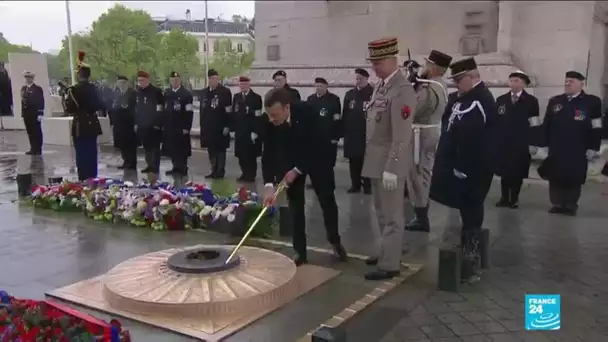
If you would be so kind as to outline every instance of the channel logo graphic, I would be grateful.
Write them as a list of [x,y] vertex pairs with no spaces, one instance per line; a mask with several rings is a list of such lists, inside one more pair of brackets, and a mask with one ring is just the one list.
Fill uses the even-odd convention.
[[525,296],[525,328],[530,331],[537,330],[560,330],[561,326],[561,312],[560,295],[552,294],[530,294]]

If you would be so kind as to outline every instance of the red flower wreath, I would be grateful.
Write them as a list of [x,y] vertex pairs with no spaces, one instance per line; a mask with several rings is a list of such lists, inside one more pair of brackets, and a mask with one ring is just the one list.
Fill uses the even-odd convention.
[[410,107],[408,105],[404,105],[401,110],[401,114],[404,120],[408,119],[410,117],[411,111]]

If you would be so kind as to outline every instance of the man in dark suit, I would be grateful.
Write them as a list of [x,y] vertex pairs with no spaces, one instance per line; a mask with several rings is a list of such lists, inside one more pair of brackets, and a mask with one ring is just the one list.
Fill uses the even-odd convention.
[[22,110],[22,115],[29,140],[30,146],[30,150],[25,154],[32,155],[40,155],[43,143],[43,136],[41,124],[45,106],[43,90],[41,87],[34,83],[35,74],[26,70],[23,75],[25,79],[26,84],[22,86],[21,91]]
[[347,253],[341,244],[338,229],[338,210],[334,192],[335,184],[333,177],[333,155],[329,141],[319,136],[321,124],[318,117],[309,105],[303,102],[293,102],[293,95],[287,90],[283,88],[270,90],[266,95],[264,102],[270,123],[266,130],[262,163],[264,169],[271,171],[264,174],[265,190],[265,205],[274,205],[276,199],[274,195],[274,184],[281,180],[288,186],[287,193],[289,208],[293,222],[293,244],[296,254],[294,262],[298,266],[307,263],[307,256],[305,222],[305,178],[309,175],[322,210],[328,239],[332,245],[335,257],[344,262],[347,258]]

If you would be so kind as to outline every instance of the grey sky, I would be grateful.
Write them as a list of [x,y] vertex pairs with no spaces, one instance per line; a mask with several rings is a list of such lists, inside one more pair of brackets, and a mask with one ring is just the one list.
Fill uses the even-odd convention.
[[[0,30],[11,43],[30,45],[38,51],[44,52],[60,49],[62,39],[67,33],[65,10],[65,1],[0,1]],[[193,19],[204,19],[204,1],[70,1],[71,20],[73,32],[81,31],[85,29],[105,11],[110,8],[116,3],[120,3],[129,8],[146,10],[153,16],[168,16],[176,18],[184,18],[186,9],[190,9]],[[227,19],[231,18],[233,14],[239,14],[251,18],[254,13],[254,1],[208,1],[209,17],[214,18],[220,16]]]

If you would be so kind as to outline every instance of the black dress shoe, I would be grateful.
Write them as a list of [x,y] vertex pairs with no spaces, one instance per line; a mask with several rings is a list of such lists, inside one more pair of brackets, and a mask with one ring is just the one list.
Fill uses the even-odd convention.
[[33,153],[31,150],[24,153],[27,155],[32,155]]
[[211,173],[205,176],[205,178],[212,179],[216,178],[215,173],[211,172],[213,173]]
[[573,216],[573,217],[577,215],[577,211],[576,209],[564,208],[562,214],[569,216]]
[[347,190],[347,193],[353,194],[351,193],[357,193],[361,192],[361,188],[351,187]]
[[296,255],[293,260],[295,265],[299,267],[300,266],[308,263],[307,257],[304,255],[296,254]]
[[500,199],[495,205],[497,207],[510,207],[510,202],[508,200],[504,199]]
[[340,244],[335,244],[331,247],[333,247],[333,253],[334,255],[339,261],[344,262],[348,260],[348,255],[346,251],[342,245]]
[[514,203],[510,203],[509,208],[513,209],[517,209],[519,205],[518,206],[518,202],[512,202]]
[[371,188],[364,188],[363,191],[364,194],[367,195],[371,195],[372,193],[372,192]]
[[364,275],[365,280],[386,280],[391,279],[399,275],[401,271],[389,271],[378,270],[370,272],[369,272]]
[[147,173],[151,172],[152,169],[148,166],[141,170],[142,173]]
[[378,258],[374,257],[370,257],[365,260],[365,263],[370,266],[374,266],[378,264]]
[[179,173],[179,170],[175,168],[172,168],[172,169],[165,172],[165,175],[169,176],[174,174]]
[[559,207],[554,207],[556,206],[552,207],[547,211],[551,214],[562,214],[564,213],[564,209]]
[[126,168],[125,164],[124,163],[121,165],[117,166],[117,169],[122,170]]

